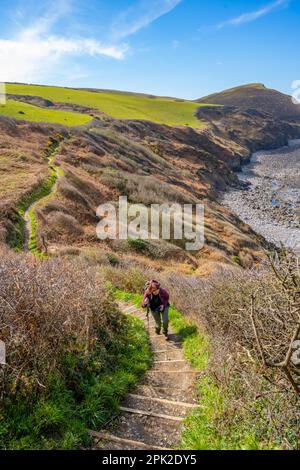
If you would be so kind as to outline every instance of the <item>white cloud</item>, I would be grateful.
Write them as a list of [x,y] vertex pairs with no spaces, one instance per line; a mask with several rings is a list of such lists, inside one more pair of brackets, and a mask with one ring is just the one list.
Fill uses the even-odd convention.
[[119,45],[105,45],[94,39],[86,38],[71,38],[59,37],[51,34],[51,30],[57,20],[61,18],[68,9],[69,2],[63,1],[60,6],[56,11],[50,11],[44,16],[40,18],[32,25],[23,29],[14,37],[10,39],[0,39],[0,81],[20,81],[33,82],[48,77],[53,70],[63,68],[63,60],[68,56],[103,56],[119,60],[123,59],[128,49],[127,44]]
[[126,45],[120,47],[112,46],[105,46],[95,40],[87,39],[67,39],[56,37],[49,37],[42,39],[38,36],[22,39],[21,37],[14,40],[0,40],[0,79],[3,81],[33,81],[46,75],[51,71],[52,67],[58,67],[62,58],[67,55],[86,55],[94,56],[101,55],[116,59],[123,59],[127,49]]
[[165,15],[171,11],[183,1],[181,0],[138,0],[140,1],[118,16],[112,27],[112,34],[114,39],[122,39],[134,34],[146,27],[162,16]]
[[274,2],[264,6],[256,11],[245,13],[237,17],[221,23],[217,27],[217,29],[221,29],[227,26],[236,26],[257,20],[257,19],[266,15],[281,6],[287,6],[290,2],[290,0],[278,0]]

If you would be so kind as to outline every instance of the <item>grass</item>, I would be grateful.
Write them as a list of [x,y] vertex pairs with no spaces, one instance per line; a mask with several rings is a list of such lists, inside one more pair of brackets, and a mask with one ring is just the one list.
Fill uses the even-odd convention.
[[77,126],[85,124],[91,121],[91,117],[87,115],[78,113],[58,110],[45,109],[25,103],[13,100],[7,100],[6,105],[0,105],[0,115],[2,115],[17,119],[35,122],[43,122],[60,124],[68,126]]
[[[239,415],[231,422],[227,422],[227,427],[220,429],[218,425],[220,416],[226,416],[231,406],[223,390],[208,373],[208,367],[211,354],[211,346],[208,337],[198,329],[196,325],[185,317],[176,308],[171,307],[169,316],[172,329],[181,336],[184,354],[193,367],[202,372],[202,377],[197,384],[197,390],[199,397],[199,408],[191,413],[186,419],[182,439],[181,448],[189,450],[267,450],[279,448],[277,444],[257,436],[257,430],[260,426],[258,422],[254,422],[250,414],[246,412],[243,416]],[[138,294],[133,294],[117,290],[115,295],[118,299],[133,303],[137,305],[141,304],[142,296]]]
[[152,356],[147,335],[142,322],[138,319],[130,317],[126,317],[122,331],[113,337],[110,344],[105,348],[96,344],[93,352],[88,358],[74,355],[65,357],[64,371],[50,378],[46,393],[41,396],[22,397],[17,401],[0,409],[0,448],[7,450],[62,449],[71,450],[90,445],[90,439],[88,433],[89,429],[100,430],[114,415],[118,414],[119,405],[129,391],[141,378],[150,365]]
[[58,87],[53,87],[33,85],[11,84],[7,84],[7,94],[15,94],[37,96],[56,102],[81,105],[94,108],[114,118],[121,119],[140,119],[173,126],[188,126],[196,128],[202,128],[207,125],[195,117],[195,112],[199,108],[199,104],[193,102],[168,98],[151,97],[135,94],[128,94],[117,92],[94,92],[83,90],[77,90]]
[[22,199],[17,206],[17,210],[20,215],[24,217],[25,213],[28,209],[33,203],[50,194],[52,188],[56,181],[57,177],[56,173],[55,171],[51,171],[51,175],[41,184],[41,186],[31,193],[27,195]]

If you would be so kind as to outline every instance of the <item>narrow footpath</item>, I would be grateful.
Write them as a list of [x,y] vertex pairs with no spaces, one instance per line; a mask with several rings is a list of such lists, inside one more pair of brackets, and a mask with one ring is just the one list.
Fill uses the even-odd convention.
[[63,176],[63,172],[59,166],[55,165],[55,160],[58,153],[61,145],[65,138],[58,141],[54,144],[53,148],[47,158],[50,174],[48,178],[51,182],[51,186],[46,194],[32,202],[25,212],[23,217],[25,222],[24,231],[24,251],[32,251],[32,244],[35,248],[35,243],[36,243],[33,224],[35,223],[35,217],[34,213],[36,208],[40,203],[42,199],[48,198],[56,192],[58,184],[59,178]]
[[107,430],[101,432],[97,431],[91,431],[96,448],[106,450],[168,450],[180,446],[184,418],[191,412],[199,406],[196,402],[195,385],[198,372],[190,366],[184,357],[181,341],[179,336],[170,331],[170,341],[166,341],[163,335],[156,335],[154,322],[150,315],[149,325],[144,311],[131,304],[122,301],[119,305],[123,313],[133,315],[144,321],[145,327],[149,332],[150,339],[154,357],[152,368],[145,374],[144,378],[133,394],[128,395],[121,408],[121,415],[113,421]]

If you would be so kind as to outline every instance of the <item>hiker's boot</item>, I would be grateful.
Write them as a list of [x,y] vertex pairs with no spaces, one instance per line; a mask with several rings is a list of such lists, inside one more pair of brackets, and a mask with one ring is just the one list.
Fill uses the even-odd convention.
[[171,340],[170,339],[169,336],[168,331],[164,330],[164,335],[167,341]]
[[161,329],[157,327],[156,328],[155,330],[157,335],[160,335],[161,333]]

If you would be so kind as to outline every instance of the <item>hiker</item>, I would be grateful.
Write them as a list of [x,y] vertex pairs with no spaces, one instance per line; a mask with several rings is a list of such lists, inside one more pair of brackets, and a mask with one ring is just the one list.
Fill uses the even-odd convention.
[[162,288],[161,287],[159,282],[155,280],[151,280],[146,284],[145,288],[146,288],[142,305],[143,308],[150,308],[152,314],[156,324],[156,333],[159,335],[161,332],[161,327],[163,323],[163,332],[167,340],[169,340],[168,332],[169,320],[169,294],[167,290]]

